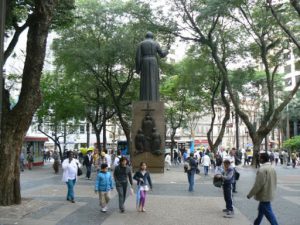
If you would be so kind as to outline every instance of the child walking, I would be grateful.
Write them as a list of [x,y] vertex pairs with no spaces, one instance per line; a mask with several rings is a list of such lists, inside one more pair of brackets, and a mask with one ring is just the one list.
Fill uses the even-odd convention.
[[146,192],[150,190],[151,189],[152,191],[152,184],[150,174],[147,170],[147,165],[145,162],[141,162],[140,165],[140,170],[136,172],[133,178],[134,179],[137,181],[137,203],[136,201],[137,206],[137,210],[140,212],[144,212],[146,211],[144,207],[145,206],[146,196]]
[[107,210],[107,206],[110,199],[110,192],[113,188],[112,179],[110,172],[108,172],[108,166],[106,163],[102,163],[104,164],[101,164],[101,169],[97,176],[95,186],[95,193],[99,192],[99,199],[101,208],[101,212],[105,213]]

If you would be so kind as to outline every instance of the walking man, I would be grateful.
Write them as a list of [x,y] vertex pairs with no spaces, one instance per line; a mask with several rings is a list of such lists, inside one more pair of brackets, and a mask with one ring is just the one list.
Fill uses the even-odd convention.
[[259,158],[261,165],[257,172],[256,177],[255,183],[247,196],[248,200],[253,196],[259,202],[258,211],[258,215],[254,222],[254,225],[260,225],[264,215],[272,225],[278,225],[276,218],[272,210],[271,202],[274,198],[275,192],[277,185],[277,177],[276,172],[269,162],[269,157],[267,153],[260,153]]
[[93,162],[92,152],[90,149],[87,153],[87,154],[84,158],[83,165],[85,165],[87,170],[86,173],[87,180],[88,179],[90,179],[91,173],[91,169]]
[[[114,177],[116,185],[116,189],[118,193],[119,199],[119,208],[121,213],[124,213],[125,210],[124,205],[126,198],[127,189],[128,183],[128,179],[130,184],[132,187],[133,183],[131,170],[127,164],[127,159],[124,157],[123,156],[120,160],[120,164],[116,167],[115,168],[114,173]],[[132,192],[133,192],[132,188],[131,191]]]

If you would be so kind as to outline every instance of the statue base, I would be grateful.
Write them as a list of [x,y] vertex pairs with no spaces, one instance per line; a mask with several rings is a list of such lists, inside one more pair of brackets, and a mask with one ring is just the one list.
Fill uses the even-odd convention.
[[[133,116],[131,134],[130,155],[133,171],[139,170],[141,161],[147,163],[147,169],[152,173],[164,173],[164,163],[165,141],[165,127],[164,106],[164,102],[158,101],[140,101],[133,103]],[[144,137],[145,142],[141,141],[137,144],[137,139],[142,140],[136,137],[139,131]],[[155,134],[151,133],[155,129]]]

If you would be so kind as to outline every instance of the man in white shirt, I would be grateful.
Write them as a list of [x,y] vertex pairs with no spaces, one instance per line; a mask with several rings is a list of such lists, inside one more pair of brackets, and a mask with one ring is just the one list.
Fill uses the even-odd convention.
[[207,151],[202,159],[202,163],[204,167],[204,173],[206,177],[208,175],[208,171],[209,167],[211,164],[211,160],[209,156],[208,157],[208,153]]
[[105,148],[104,153],[105,151],[105,156],[107,163],[108,167],[108,171],[111,171],[111,167],[112,163],[111,155],[107,153],[107,151]]

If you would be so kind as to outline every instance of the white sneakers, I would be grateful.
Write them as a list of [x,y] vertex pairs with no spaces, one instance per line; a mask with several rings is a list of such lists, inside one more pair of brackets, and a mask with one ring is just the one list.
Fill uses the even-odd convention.
[[101,212],[105,212],[103,213],[107,212],[107,208],[108,210],[107,206],[103,207],[101,210]]

